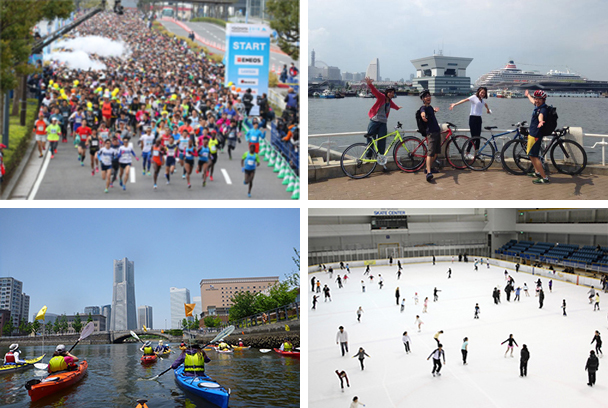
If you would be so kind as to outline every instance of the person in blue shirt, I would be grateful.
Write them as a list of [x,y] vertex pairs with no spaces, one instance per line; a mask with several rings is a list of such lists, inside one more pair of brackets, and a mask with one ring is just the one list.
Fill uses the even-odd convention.
[[542,128],[545,122],[544,118],[547,113],[547,106],[545,103],[547,95],[543,90],[536,90],[532,96],[526,89],[525,95],[534,106],[535,106],[530,124],[529,131],[527,150],[528,155],[536,171],[527,175],[531,177],[535,177],[534,184],[544,184],[549,183],[549,179],[544,170],[540,157],[540,150],[543,136],[546,136]]
[[261,139],[265,137],[264,133],[258,129],[258,122],[254,120],[253,124],[253,128],[248,130],[245,137],[246,139],[250,144],[250,146],[254,146],[254,151],[255,153],[259,153],[259,144]]
[[209,162],[211,155],[211,150],[209,146],[209,137],[203,137],[202,145],[198,148],[198,158],[199,156],[197,173],[203,172],[203,187],[205,187],[208,174]]
[[244,183],[245,185],[249,184],[248,193],[248,197],[251,197],[251,193],[256,167],[260,164],[259,156],[255,150],[255,146],[251,143],[249,146],[249,152],[245,152],[242,157],[241,163],[243,171],[245,174]]

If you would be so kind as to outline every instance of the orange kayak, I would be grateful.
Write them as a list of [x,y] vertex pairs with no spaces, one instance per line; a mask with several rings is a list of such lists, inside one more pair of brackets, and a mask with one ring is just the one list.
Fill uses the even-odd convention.
[[69,371],[64,371],[57,373],[51,374],[43,380],[32,380],[25,384],[32,401],[35,401],[50,395],[75,384],[81,380],[87,372],[88,366],[87,361],[81,361],[77,370]]
[[157,361],[157,355],[155,354],[153,355],[143,355],[141,358],[141,364],[149,364],[153,363]]

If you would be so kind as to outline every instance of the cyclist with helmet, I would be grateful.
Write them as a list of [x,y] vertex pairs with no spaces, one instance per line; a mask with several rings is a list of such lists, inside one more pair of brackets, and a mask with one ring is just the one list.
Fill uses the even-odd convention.
[[[365,81],[373,95],[376,97],[376,101],[370,110],[368,114],[370,121],[368,125],[367,134],[376,138],[382,138],[388,133],[387,128],[387,123],[389,114],[391,108],[398,110],[402,108],[402,107],[395,104],[392,100],[395,96],[395,88],[391,87],[387,88],[383,93],[377,90],[372,84],[373,80],[366,76]],[[379,154],[383,154],[385,150],[386,139],[378,140],[378,148]],[[383,170],[385,172],[389,170],[384,167]]]
[[[453,110],[453,108],[468,101],[471,103],[471,107],[469,119],[469,125],[471,137],[481,137],[482,121],[482,112],[484,105],[488,114],[492,114],[486,102],[485,104],[482,99],[487,99],[487,88],[483,87],[479,87],[475,95],[473,95],[458,102],[450,105],[449,110]],[[479,138],[475,142],[475,149],[479,149]],[[466,157],[470,159],[473,157]]]
[[434,163],[440,151],[441,145],[441,137],[440,128],[435,113],[439,111],[439,108],[434,108],[430,105],[431,101],[431,95],[430,90],[426,89],[421,92],[420,97],[423,102],[423,105],[420,109],[421,118],[427,124],[426,134],[428,149],[426,160],[426,166],[425,173],[427,182],[431,183],[433,180],[433,172],[438,172],[432,168],[432,163]]
[[537,89],[531,96],[527,89],[524,94],[535,107],[530,124],[528,140],[527,152],[534,167],[534,172],[527,175],[531,177],[535,177],[534,184],[544,184],[549,183],[549,179],[545,172],[540,159],[540,149],[542,142],[542,137],[546,135],[542,128],[545,122],[544,118],[547,113],[547,106],[545,103],[547,96],[546,92]]

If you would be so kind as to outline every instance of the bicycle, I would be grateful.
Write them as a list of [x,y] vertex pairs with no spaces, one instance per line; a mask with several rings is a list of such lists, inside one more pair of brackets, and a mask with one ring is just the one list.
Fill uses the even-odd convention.
[[[420,139],[414,136],[407,136],[400,145],[395,148],[395,160],[400,168],[407,172],[414,172],[419,170],[424,166],[428,150],[427,145],[428,143],[426,138]],[[445,146],[445,156],[449,164],[456,169],[465,169],[467,167],[463,158],[463,147],[470,138],[464,135],[453,135],[457,130],[457,126],[451,123],[447,122],[448,130],[441,132],[447,134],[444,140],[441,144],[440,151]],[[399,146],[404,146],[405,152],[399,152]],[[451,131],[454,127],[454,132]]]
[[[585,169],[587,162],[587,156],[583,147],[575,141],[563,138],[569,131],[569,127],[565,127],[560,130],[557,130],[552,134],[553,138],[547,146],[541,148],[540,156],[543,166],[545,166],[545,157],[548,152],[553,165],[557,171],[564,174],[573,175],[579,174]],[[503,148],[501,155],[503,166],[507,172],[517,175],[522,175],[530,173],[534,169],[527,152],[527,140],[520,139],[509,141]],[[506,162],[505,155],[512,153],[512,161],[516,168],[504,165]]]
[[[397,160],[397,152],[399,147],[403,145],[403,148],[408,152],[408,146],[404,145],[404,140],[401,136],[399,129],[402,129],[402,124],[398,121],[395,131],[376,139],[372,138],[372,135],[367,134],[363,136],[370,139],[366,144],[362,142],[353,144],[346,148],[341,156],[340,163],[343,172],[349,177],[356,179],[361,179],[370,175],[375,169],[378,164],[385,166],[388,162],[388,153],[397,140],[398,142],[393,151],[393,158],[399,168],[403,170],[407,167],[419,166],[421,164],[407,161],[410,160],[424,160],[415,157],[409,158],[404,158],[403,162]],[[379,154],[377,141],[393,136],[395,136],[383,154]]]
[[[501,150],[499,150],[495,139],[515,132],[512,140],[518,139],[522,139],[529,134],[526,126],[527,120],[513,125],[516,129],[497,134],[492,134],[492,130],[498,127],[494,126],[483,127],[491,133],[491,139],[480,136],[471,137],[469,141],[465,143],[463,150],[463,161],[469,169],[476,171],[482,171],[488,169],[495,161],[501,164]],[[474,151],[472,156],[470,151]]]

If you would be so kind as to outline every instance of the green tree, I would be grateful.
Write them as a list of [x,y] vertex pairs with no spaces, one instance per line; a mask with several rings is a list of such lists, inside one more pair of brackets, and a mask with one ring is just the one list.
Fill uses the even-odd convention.
[[87,325],[88,323],[93,321],[92,315],[90,312],[87,319]]
[[271,23],[271,28],[277,31],[278,37],[278,44],[282,51],[289,55],[293,60],[299,60],[299,33],[300,29],[299,20],[299,10],[300,0],[268,0],[266,3],[266,10],[272,18]]
[[41,325],[39,321],[35,319],[31,326],[31,332],[38,333],[41,328]]
[[198,330],[200,327],[200,321],[196,319],[195,319],[189,323],[189,328],[192,330]]
[[7,323],[4,325],[3,330],[3,335],[7,336],[11,336],[14,330],[14,326],[12,320],[13,319],[9,319]]
[[182,321],[182,329],[185,330],[189,328],[189,323],[187,319],[185,317]]
[[254,294],[249,291],[242,291],[237,293],[232,296],[231,300],[233,304],[230,308],[229,313],[229,320],[234,321],[254,314],[258,312],[257,305],[256,306],[257,300],[256,299],[259,294]]
[[74,329],[76,333],[80,333],[81,330],[83,326],[79,313],[76,313],[76,315],[72,324],[72,328]]
[[61,331],[61,322],[60,317],[57,317],[55,320],[54,324],[52,326],[52,331],[57,334],[59,334]]
[[20,335],[23,335],[28,333],[27,328],[28,330],[27,324],[28,326],[28,323],[26,319],[21,319],[18,329]]
[[216,327],[220,326],[222,321],[221,320],[219,317],[210,316],[206,316],[203,321],[205,326],[208,327]]

